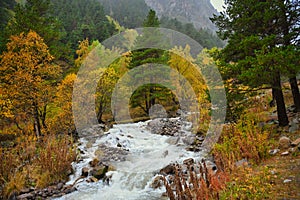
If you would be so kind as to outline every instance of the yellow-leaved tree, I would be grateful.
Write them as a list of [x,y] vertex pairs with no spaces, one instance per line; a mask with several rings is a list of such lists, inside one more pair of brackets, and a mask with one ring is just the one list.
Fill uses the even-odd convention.
[[76,78],[76,74],[72,73],[68,75],[67,75],[57,87],[57,91],[55,97],[54,106],[59,109],[58,111],[49,121],[50,127],[49,125],[49,130],[54,133],[69,133],[67,134],[73,133],[74,130],[75,132],[75,127],[73,118],[72,107],[72,95],[74,82]]
[[[180,46],[181,47],[175,47],[171,49],[169,63],[170,67],[176,71],[176,73],[172,72],[171,73],[172,80],[176,87],[176,89],[184,102],[188,103],[189,106],[193,106],[194,104],[190,102],[197,100],[199,106],[200,120],[200,124],[198,130],[204,132],[207,130],[210,118],[209,113],[210,102],[209,102],[207,93],[208,89],[203,74],[201,74],[201,70],[195,60],[191,55],[190,50],[190,46],[186,45],[184,48]],[[194,94],[197,99],[193,99],[193,95],[190,94]],[[196,108],[189,108],[193,110]]]
[[46,119],[47,105],[53,98],[53,85],[55,84],[55,80],[61,72],[60,67],[52,64],[53,56],[49,53],[49,49],[40,36],[35,31],[31,31],[27,34],[22,33],[18,35],[11,36],[10,40],[7,44],[7,51],[0,56],[0,60],[1,102],[1,107],[0,112],[6,112],[1,114],[9,118],[11,122],[15,122],[21,131],[28,130],[28,126],[34,127],[29,129],[33,130],[37,136],[40,136],[43,128],[46,128],[45,117]]

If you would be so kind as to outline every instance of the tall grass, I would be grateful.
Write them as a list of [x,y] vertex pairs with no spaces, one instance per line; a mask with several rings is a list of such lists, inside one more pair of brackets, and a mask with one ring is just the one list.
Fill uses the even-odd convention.
[[75,150],[73,146],[72,138],[68,136],[45,135],[37,141],[37,138],[32,136],[21,136],[16,139],[14,147],[5,148],[0,146],[0,186],[1,184],[0,191],[3,197],[8,197],[13,193],[18,193],[21,189],[31,187],[41,188],[66,179],[71,169],[71,163],[75,158]]
[[[221,171],[214,173],[212,170],[208,169],[204,161],[194,165],[189,165],[187,177],[183,172],[180,166],[176,166],[176,171],[173,183],[170,183],[164,176],[164,184],[166,188],[168,196],[171,200],[197,200],[218,199],[220,191],[225,188],[225,185],[228,180],[228,177],[225,172]],[[198,172],[194,169],[199,168]]]

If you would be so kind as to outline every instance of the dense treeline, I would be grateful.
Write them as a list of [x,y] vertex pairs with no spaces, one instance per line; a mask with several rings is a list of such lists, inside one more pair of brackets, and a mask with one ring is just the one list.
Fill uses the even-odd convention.
[[185,24],[179,21],[175,18],[174,19],[170,19],[166,17],[163,16],[160,20],[161,24],[161,27],[168,28],[183,33],[187,35],[196,41],[204,47],[209,49],[215,47],[219,47],[219,48],[223,47],[225,43],[216,35],[209,30],[202,29],[198,30],[196,29],[192,23],[189,23]]

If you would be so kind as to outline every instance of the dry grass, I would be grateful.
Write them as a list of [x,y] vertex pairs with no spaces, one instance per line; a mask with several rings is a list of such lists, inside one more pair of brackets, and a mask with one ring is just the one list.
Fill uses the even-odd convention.
[[[220,191],[225,188],[225,185],[228,180],[228,176],[225,172],[219,171],[215,173],[211,170],[208,169],[204,161],[195,165],[189,165],[188,176],[184,175],[179,165],[176,168],[176,172],[174,177],[174,181],[171,185],[164,176],[164,183],[167,191],[168,197],[172,200],[199,200],[218,199]],[[196,167],[199,167],[199,173],[194,172]]]
[[30,136],[19,136],[15,142],[15,146],[7,148],[1,147],[0,150],[0,157],[1,161],[0,166],[0,185],[3,185],[0,189],[2,196],[8,197],[13,193],[17,193],[22,189],[28,187],[32,187],[40,188],[45,187],[59,181],[65,180],[71,169],[70,163],[75,159],[75,152],[72,140],[69,136],[63,136],[59,137],[52,135],[46,135],[38,141],[36,137]]

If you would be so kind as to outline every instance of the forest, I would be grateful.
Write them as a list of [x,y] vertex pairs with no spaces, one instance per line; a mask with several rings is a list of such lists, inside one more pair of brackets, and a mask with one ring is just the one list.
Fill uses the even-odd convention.
[[[213,81],[201,73],[215,65],[222,79],[222,88],[226,93],[226,107],[221,108],[216,105],[217,109],[226,109],[226,116],[221,137],[211,150],[210,154],[219,170],[213,173],[200,163],[202,172],[200,178],[194,175],[192,170],[188,170],[189,178],[181,174],[179,166],[174,173],[174,184],[165,178],[161,180],[166,190],[165,195],[170,199],[244,199],[299,198],[300,176],[300,129],[298,125],[300,118],[300,100],[299,85],[300,63],[300,2],[295,0],[281,1],[225,0],[226,9],[218,15],[209,17],[218,29],[217,34],[205,29],[196,29],[192,23],[184,23],[175,18],[164,17],[158,18],[155,11],[148,7],[144,1],[132,0],[115,1],[79,0],[31,0],[21,1],[1,0],[0,5],[0,159],[0,199],[22,199],[20,196],[64,183],[65,184],[74,171],[71,164],[79,160],[80,151],[77,147],[81,129],[88,128],[90,116],[95,113],[97,122],[111,128],[117,123],[143,122],[151,119],[152,108],[159,104],[165,109],[167,118],[178,117],[178,110],[184,110],[181,103],[196,100],[200,106],[197,110],[201,114],[196,128],[192,129],[192,133],[197,136],[205,137],[214,113],[212,89],[208,83]],[[167,50],[151,48],[141,48],[148,42],[158,42],[162,46],[169,46],[168,40],[163,44],[159,41],[162,33],[147,31],[149,27],[170,29],[184,34],[202,47],[201,52],[194,53],[192,45],[175,46]],[[129,72],[133,73],[127,82],[136,85],[149,77],[149,83],[138,87],[130,96],[129,105],[118,105],[112,109],[112,103],[116,84]],[[91,83],[98,74],[92,99],[95,105],[91,113],[86,112],[80,119],[84,127],[79,127],[74,118],[75,106],[85,108],[88,93],[83,92],[75,104],[73,99],[77,91],[92,87]],[[122,39],[114,42],[122,44],[125,49],[114,47],[110,49],[103,44],[109,39],[117,35],[121,35]],[[99,66],[98,56],[105,58],[100,62],[107,68],[86,68],[85,76],[80,76],[84,67],[90,65]],[[122,99],[131,88],[123,84],[117,97]],[[155,73],[165,80],[164,84],[154,82]],[[293,170],[289,171],[290,179],[283,176],[293,161]],[[139,34],[134,28],[145,28],[144,34]],[[46,198],[42,196],[27,196],[23,199]],[[48,197],[62,196],[67,192],[58,194],[50,193]],[[143,75],[137,70],[141,66],[149,66],[143,70]],[[282,185],[284,180],[291,180],[291,185]],[[192,145],[198,147],[202,145],[195,140]],[[268,164],[277,159],[280,164]],[[284,145],[283,138],[288,140],[288,146]],[[173,93],[180,90],[180,98]],[[128,108],[131,116],[125,115]],[[169,66],[168,69],[156,66]],[[278,153],[269,153],[278,149]],[[117,58],[110,63],[110,58]]]

